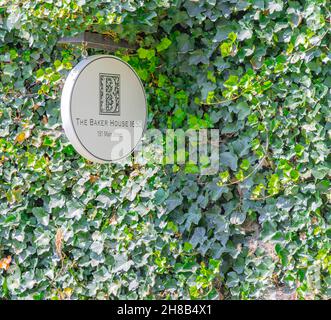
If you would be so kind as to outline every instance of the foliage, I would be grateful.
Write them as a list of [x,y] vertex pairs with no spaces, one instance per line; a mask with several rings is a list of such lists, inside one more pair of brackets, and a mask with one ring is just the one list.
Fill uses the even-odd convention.
[[[0,298],[64,299],[205,298],[255,299],[271,296],[313,299],[329,298],[331,294],[330,217],[330,94],[331,77],[330,58],[330,0],[286,1],[272,0],[184,1],[180,0],[124,1],[82,0],[24,1],[0,1],[0,157]],[[62,130],[59,109],[61,88],[68,72],[81,58],[81,48],[56,46],[59,37],[73,35],[84,30],[91,30],[139,44],[138,51],[120,51],[116,53],[134,67],[145,84],[150,109],[149,128],[221,128],[220,176],[198,176],[189,165],[169,167],[143,162],[112,165],[97,165],[82,159],[68,142]]]

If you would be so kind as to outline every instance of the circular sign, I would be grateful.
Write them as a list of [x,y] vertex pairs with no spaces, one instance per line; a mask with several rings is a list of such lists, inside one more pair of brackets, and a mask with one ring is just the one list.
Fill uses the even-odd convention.
[[143,135],[147,119],[147,110],[145,92],[141,80],[133,69],[125,62],[115,56],[101,55],[96,55],[83,60],[72,69],[65,82],[61,99],[61,114],[64,130],[69,140],[78,153],[89,160],[100,163],[114,162],[124,158],[131,154],[138,144]]

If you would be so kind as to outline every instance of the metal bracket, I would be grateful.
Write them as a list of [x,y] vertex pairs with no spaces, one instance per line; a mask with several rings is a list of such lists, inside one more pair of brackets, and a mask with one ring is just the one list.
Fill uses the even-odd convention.
[[130,45],[127,41],[121,40],[117,42],[112,39],[109,35],[105,35],[93,32],[86,31],[79,34],[74,37],[65,37],[61,38],[58,42],[60,44],[82,44],[86,45],[86,48],[91,48],[100,49],[108,51],[114,51],[120,48],[131,49],[136,49],[136,46]]

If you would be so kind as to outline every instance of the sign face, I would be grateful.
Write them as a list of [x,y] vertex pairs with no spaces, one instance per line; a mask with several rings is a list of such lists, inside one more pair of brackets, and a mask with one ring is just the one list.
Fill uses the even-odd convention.
[[147,119],[147,109],[145,93],[141,80],[133,69],[127,63],[116,57],[105,55],[95,55],[87,58],[79,63],[72,69],[67,78],[63,90],[61,100],[61,114],[64,130],[69,140],[78,153],[89,160],[100,163],[114,162],[129,156],[137,146],[144,133]]

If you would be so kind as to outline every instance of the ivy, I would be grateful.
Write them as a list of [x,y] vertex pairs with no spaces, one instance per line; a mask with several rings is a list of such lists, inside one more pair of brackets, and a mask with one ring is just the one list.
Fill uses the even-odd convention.
[[[323,299],[330,298],[331,269],[330,252],[330,175],[330,103],[331,99],[330,34],[330,2],[326,0],[292,1],[219,1],[201,0],[156,1],[82,0],[57,3],[37,1],[4,1],[0,10],[0,297],[4,299],[196,299]],[[140,160],[110,165],[93,164],[77,154],[62,132],[59,107],[62,86],[70,69],[81,60],[82,48],[72,46],[59,46],[59,37],[72,36],[86,30],[110,35],[115,41],[124,39],[138,46],[138,50],[120,50],[115,53],[133,67],[144,82],[149,108],[149,128],[168,129],[220,128],[220,173],[208,176],[200,176],[198,167],[193,163],[171,166]],[[89,55],[106,52],[89,49]]]

